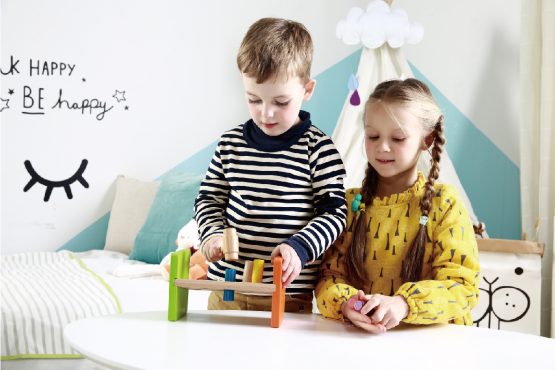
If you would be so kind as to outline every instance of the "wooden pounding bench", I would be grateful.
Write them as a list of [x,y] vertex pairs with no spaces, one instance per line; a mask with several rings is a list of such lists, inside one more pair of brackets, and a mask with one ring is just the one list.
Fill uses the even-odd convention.
[[282,257],[275,257],[273,260],[273,284],[252,282],[211,281],[209,280],[194,280],[188,279],[189,275],[189,262],[191,255],[191,249],[186,249],[172,253],[171,258],[171,264],[169,280],[169,293],[168,316],[168,321],[176,321],[187,314],[189,289],[198,290],[227,291],[235,291],[239,293],[254,294],[272,294],[272,306],[270,323],[271,327],[277,328],[280,326],[284,316],[285,300],[285,289],[282,282]]

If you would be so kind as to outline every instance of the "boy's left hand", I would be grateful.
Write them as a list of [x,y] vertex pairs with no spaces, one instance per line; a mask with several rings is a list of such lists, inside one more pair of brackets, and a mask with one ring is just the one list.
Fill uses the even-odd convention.
[[277,256],[283,256],[283,261],[282,268],[283,272],[282,279],[284,287],[288,286],[290,283],[298,277],[300,273],[302,268],[300,259],[296,251],[289,245],[285,243],[281,243],[273,251],[271,255],[272,259]]

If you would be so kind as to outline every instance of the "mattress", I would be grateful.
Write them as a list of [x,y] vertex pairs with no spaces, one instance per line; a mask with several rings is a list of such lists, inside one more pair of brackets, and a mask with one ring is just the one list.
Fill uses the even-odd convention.
[[[127,255],[112,251],[96,250],[79,253],[73,253],[72,256],[81,261],[84,267],[96,275],[116,297],[122,312],[157,311],[166,311],[168,300],[168,282],[163,279],[160,266],[145,264],[141,262],[129,260]],[[106,369],[86,359],[36,358],[38,359],[25,359],[3,360],[0,368],[9,370],[30,369],[44,370],[49,369],[74,369],[81,370]],[[189,295],[189,310],[202,310],[206,308],[209,291],[191,291]]]

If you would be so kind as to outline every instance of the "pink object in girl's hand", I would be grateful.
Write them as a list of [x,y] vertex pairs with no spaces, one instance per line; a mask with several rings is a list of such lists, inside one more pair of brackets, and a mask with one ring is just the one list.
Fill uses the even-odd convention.
[[353,297],[350,297],[347,303],[350,308],[358,312],[360,312],[360,311],[364,305],[364,302],[360,300],[358,300],[356,296],[351,296]]
[[[365,301],[359,300],[356,295],[351,297],[350,297],[347,303],[350,308],[358,312],[360,312],[363,307],[365,303]],[[365,315],[370,316],[376,311],[377,307],[375,307]]]

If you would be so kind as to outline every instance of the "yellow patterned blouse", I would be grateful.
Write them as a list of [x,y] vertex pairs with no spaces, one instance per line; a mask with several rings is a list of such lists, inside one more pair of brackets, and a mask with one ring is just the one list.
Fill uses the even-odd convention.
[[[401,295],[407,300],[410,314],[402,321],[415,324],[450,323],[472,325],[471,311],[478,299],[479,264],[476,240],[471,222],[463,203],[453,186],[437,183],[427,226],[428,241],[425,249],[424,262],[420,281],[402,283],[400,276],[402,260],[416,235],[421,214],[419,204],[424,192],[425,177],[419,172],[418,179],[413,186],[404,192],[387,197],[374,199],[371,207],[366,206],[367,234],[366,266],[370,282],[368,286],[359,287],[368,294]],[[347,193],[348,217],[346,229],[327,252],[322,265],[322,276],[316,288],[316,299],[319,310],[326,318],[343,319],[340,308],[342,303],[358,291],[350,282],[346,274],[345,256],[352,239],[353,220],[354,216],[350,206],[359,189],[349,189]]]

